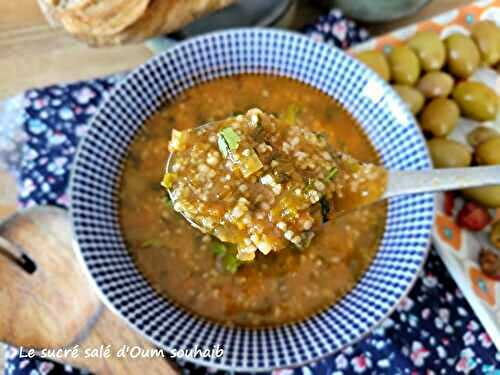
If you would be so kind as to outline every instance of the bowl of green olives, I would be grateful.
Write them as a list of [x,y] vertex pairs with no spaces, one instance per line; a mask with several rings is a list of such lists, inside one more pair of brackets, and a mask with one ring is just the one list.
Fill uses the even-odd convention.
[[[419,31],[400,44],[379,50],[361,50],[356,53],[356,57],[391,85],[404,101],[417,120],[426,139],[435,168],[453,168],[480,165],[500,165],[500,26],[493,21],[483,20],[470,25],[469,30],[461,29],[439,33],[431,30]],[[478,256],[478,262],[486,275],[500,279],[500,220],[494,217],[500,217],[500,185],[458,191],[439,196],[437,201],[442,203],[441,213],[453,219],[458,227],[472,236],[479,232],[487,234],[480,236],[483,248],[495,252],[498,262],[494,261],[492,254]],[[438,247],[443,240],[436,235],[434,239]]]

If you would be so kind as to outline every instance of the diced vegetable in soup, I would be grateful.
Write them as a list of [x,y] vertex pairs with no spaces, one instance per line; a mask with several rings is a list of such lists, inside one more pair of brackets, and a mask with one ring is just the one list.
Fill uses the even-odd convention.
[[[120,213],[123,235],[137,267],[156,290],[166,298],[184,308],[205,318],[232,325],[257,327],[283,324],[303,319],[330,306],[355,286],[375,255],[385,227],[386,207],[382,202],[315,226],[315,235],[304,249],[287,240],[279,251],[272,251],[267,255],[259,254],[250,264],[237,258],[238,246],[224,242],[193,227],[172,208],[173,203],[160,185],[164,175],[169,142],[172,137],[182,143],[183,131],[205,123],[245,114],[250,108],[260,108],[281,123],[320,135],[326,143],[364,163],[378,163],[377,154],[355,121],[332,99],[309,86],[284,78],[260,75],[240,75],[212,81],[189,89],[150,118],[132,144],[125,162],[120,194]],[[247,155],[249,161],[241,173],[240,179],[256,177],[265,177],[264,169],[271,166],[271,159],[266,159],[264,152],[260,154],[258,144],[254,144],[254,152]],[[237,132],[238,140],[230,130],[221,134],[228,152],[246,143],[241,134]],[[342,205],[334,199],[327,204],[320,202],[315,214],[328,216]],[[325,162],[325,171],[313,177],[326,185],[325,180],[339,178],[339,172],[328,168]],[[221,162],[227,161],[217,143],[210,143],[210,152],[216,151]],[[280,183],[284,189],[285,182],[272,175],[274,184],[265,186],[270,189]],[[290,226],[305,226],[299,219],[286,222]],[[175,186],[175,175],[164,180],[166,185]],[[207,165],[210,155],[204,155]],[[262,208],[255,207],[255,215]]]
[[372,164],[362,164],[346,154],[338,151],[328,144],[323,134],[314,132],[305,124],[293,124],[257,109],[251,109],[245,114],[184,131],[173,130],[168,150],[172,153],[162,185],[169,190],[174,209],[184,215],[202,231],[212,235],[222,241],[236,244],[238,260],[253,261],[257,251],[265,255],[289,246],[306,249],[314,238],[318,226],[327,221],[335,209],[334,202],[368,199],[375,200],[384,192],[386,176],[385,170]]

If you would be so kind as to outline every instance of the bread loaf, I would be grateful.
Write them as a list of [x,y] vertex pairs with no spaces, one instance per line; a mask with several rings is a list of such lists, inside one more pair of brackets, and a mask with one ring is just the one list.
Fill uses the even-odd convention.
[[53,17],[72,35],[92,46],[100,46],[115,45],[133,42],[139,42],[152,37],[178,30],[193,20],[206,14],[226,6],[236,0],[40,0],[43,4],[42,8],[48,9]]

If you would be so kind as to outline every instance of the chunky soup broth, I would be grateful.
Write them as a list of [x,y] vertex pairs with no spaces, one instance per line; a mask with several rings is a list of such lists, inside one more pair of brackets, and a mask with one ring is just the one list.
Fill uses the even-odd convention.
[[258,75],[240,75],[212,81],[190,89],[158,111],[147,123],[131,145],[125,164],[120,191],[120,215],[123,234],[131,254],[139,270],[158,292],[175,303],[203,317],[228,324],[247,326],[268,326],[300,320],[331,305],[353,287],[373,258],[384,230],[386,209],[384,204],[377,204],[354,212],[323,224],[309,246],[302,250],[293,245],[274,253],[257,255],[252,263],[232,264],[220,254],[220,244],[214,243],[214,239],[200,232],[174,211],[161,185],[168,153],[168,145],[172,129],[186,129],[239,114],[256,107],[297,124],[306,123],[315,131],[326,135],[328,142],[361,161],[378,163],[377,154],[357,124],[335,101],[311,87],[286,78]]

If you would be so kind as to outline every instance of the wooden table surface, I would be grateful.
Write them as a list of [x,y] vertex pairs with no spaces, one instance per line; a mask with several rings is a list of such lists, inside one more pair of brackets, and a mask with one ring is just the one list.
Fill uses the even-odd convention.
[[[45,18],[39,9],[36,0],[24,0],[8,1],[0,1],[0,99],[10,96],[32,87],[37,87],[54,83],[66,82],[96,77],[133,68],[142,63],[152,56],[150,50],[143,44],[103,49],[93,49],[75,41],[60,29],[54,29],[47,25]],[[470,2],[462,0],[434,0],[417,14],[399,21],[382,24],[365,25],[374,36]],[[312,5],[312,1],[300,0],[294,26],[299,26],[314,19],[322,10]]]
[[[90,48],[74,40],[59,29],[53,29],[48,25],[35,0],[23,0],[9,1],[5,0],[0,2],[0,100],[19,93],[28,88],[97,77],[130,69],[142,63],[152,56],[151,52],[144,44],[140,44],[104,49],[96,49]],[[416,14],[398,21],[381,24],[369,24],[363,25],[375,36],[472,2],[464,0],[434,0]],[[12,178],[0,170],[0,219],[15,210],[15,184]],[[322,10],[314,6],[306,0],[300,0],[294,27],[298,27],[314,19]],[[2,369],[2,348],[0,343],[0,374]]]

